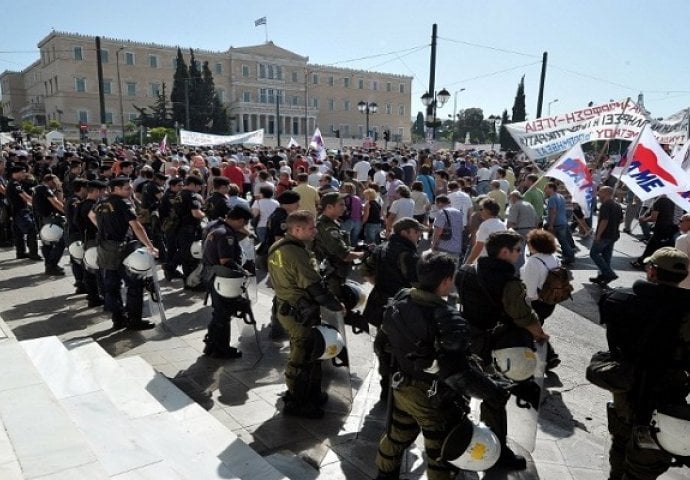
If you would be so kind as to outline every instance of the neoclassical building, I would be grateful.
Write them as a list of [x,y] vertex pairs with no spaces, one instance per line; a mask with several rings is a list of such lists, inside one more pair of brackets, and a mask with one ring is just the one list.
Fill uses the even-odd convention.
[[[369,133],[381,135],[383,131],[390,130],[392,140],[410,141],[411,77],[407,76],[310,64],[307,58],[269,42],[261,45],[230,48],[223,52],[194,49],[195,58],[200,64],[208,60],[220,99],[228,108],[233,134],[264,128],[268,141],[275,136],[279,121],[281,136],[304,140],[318,125],[324,136],[333,136],[337,130],[344,139],[367,137],[365,115],[358,110],[359,102],[377,102],[377,113],[369,115]],[[40,58],[20,72],[6,71],[0,74],[0,86],[5,114],[14,118],[17,125],[27,119],[38,125],[47,125],[50,120],[59,121],[68,137],[78,137],[79,125],[88,125],[90,138],[99,138],[101,129],[95,36],[53,31],[39,42]],[[143,107],[153,104],[164,84],[169,99],[176,64],[177,47],[102,37],[101,41],[105,119],[108,137],[112,140],[121,134],[122,126],[137,118],[138,113],[133,106]],[[189,62],[189,48],[183,48],[184,59]]]

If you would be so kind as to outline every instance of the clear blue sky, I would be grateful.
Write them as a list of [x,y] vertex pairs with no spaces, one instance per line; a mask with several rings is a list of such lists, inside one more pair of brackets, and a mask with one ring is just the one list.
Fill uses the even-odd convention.
[[[255,45],[265,42],[264,26],[254,27],[254,20],[267,15],[269,39],[290,51],[309,56],[310,62],[396,73],[413,76],[412,115],[423,109],[419,98],[427,89],[429,78],[430,36],[433,22],[438,24],[436,87],[452,92],[465,88],[458,96],[458,108],[481,107],[487,116],[511,109],[519,78],[525,74],[528,118],[535,118],[542,52],[549,51],[549,61],[544,99],[544,114],[550,101],[558,99],[551,107],[552,114],[581,108],[591,101],[597,103],[645,93],[645,104],[654,117],[665,116],[690,106],[690,57],[688,53],[690,2],[685,0],[573,0],[414,1],[333,1],[278,0],[134,1],[38,0],[3,2],[4,21],[0,34],[0,70],[21,70],[39,57],[36,45],[53,28],[57,30],[222,51],[231,46]],[[439,113],[441,119],[453,113],[453,97]]]

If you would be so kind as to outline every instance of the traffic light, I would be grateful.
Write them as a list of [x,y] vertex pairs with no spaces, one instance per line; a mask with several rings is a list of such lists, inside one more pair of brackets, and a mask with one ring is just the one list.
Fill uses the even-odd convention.
[[384,139],[386,142],[390,141],[390,129],[389,131],[388,129],[383,132]]
[[375,130],[373,133],[374,133],[374,141],[377,141],[378,139],[378,131]]
[[335,131],[334,129],[334,133],[336,138],[340,138],[340,131],[341,130],[337,129]]

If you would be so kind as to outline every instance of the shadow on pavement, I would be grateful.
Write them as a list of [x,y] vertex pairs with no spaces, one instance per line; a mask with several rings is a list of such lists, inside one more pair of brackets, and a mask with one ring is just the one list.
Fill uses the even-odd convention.
[[559,438],[564,438],[572,436],[576,427],[584,431],[588,431],[587,426],[574,418],[570,411],[563,401],[561,393],[556,391],[547,391],[541,405],[538,422],[542,431]]

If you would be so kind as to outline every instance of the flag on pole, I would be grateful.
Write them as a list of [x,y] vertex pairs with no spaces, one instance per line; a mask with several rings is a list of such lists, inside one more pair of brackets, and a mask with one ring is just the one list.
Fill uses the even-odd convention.
[[632,153],[627,153],[628,165],[620,180],[642,201],[657,197],[666,193],[670,197],[675,196],[676,192],[684,191],[690,189],[690,175],[684,171],[680,163],[673,160],[661,147],[649,128],[644,128]]
[[327,155],[323,139],[319,128],[317,127],[312,137],[309,147],[316,151],[318,155],[318,160],[322,161],[326,159]]
[[295,137],[291,137],[290,140],[290,141],[287,147],[290,148],[295,147],[299,147],[299,146],[298,142],[293,138]]
[[565,187],[571,195],[574,202],[579,204],[585,216],[589,217],[591,210],[591,206],[594,193],[593,190],[593,181],[591,172],[586,163],[585,156],[580,144],[578,143],[569,150],[557,161],[553,164],[545,174],[546,177],[551,177],[559,180],[564,183]]
[[166,133],[164,137],[162,140],[159,145],[159,151],[164,154],[167,148],[167,135]]
[[[686,173],[690,174],[690,141],[689,139],[673,157],[673,161],[680,166]],[[682,191],[667,195],[674,203],[687,212],[690,212],[690,190]]]
[[262,25],[266,25],[267,23],[267,17],[265,16],[255,20],[255,27]]

